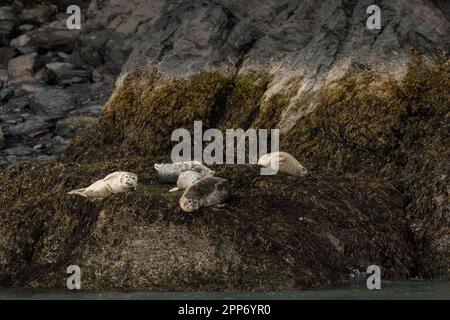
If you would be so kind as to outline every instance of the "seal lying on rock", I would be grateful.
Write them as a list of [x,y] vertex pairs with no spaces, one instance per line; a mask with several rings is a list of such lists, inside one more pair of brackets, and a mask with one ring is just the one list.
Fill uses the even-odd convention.
[[277,166],[279,171],[287,173],[294,176],[304,176],[308,174],[308,172],[306,168],[290,154],[285,152],[275,152],[267,154],[260,157],[258,161],[258,165],[266,167],[272,169],[276,174]]
[[129,191],[136,190],[138,181],[137,175],[129,172],[118,171],[108,175],[103,179],[97,181],[88,187],[87,188],[79,189],[68,192],[68,194],[74,194],[89,198],[102,199],[110,196],[117,193],[125,192]]
[[158,180],[162,183],[176,183],[180,174],[186,171],[194,171],[200,173],[202,177],[214,175],[215,172],[211,170],[198,161],[182,161],[182,162],[162,164],[154,164],[154,168],[158,171]]
[[181,209],[186,212],[193,212],[203,207],[207,207],[222,203],[229,197],[229,189],[228,180],[222,178],[209,176],[201,179],[197,182],[186,189],[181,198],[179,202]]
[[203,177],[201,173],[194,171],[185,171],[180,174],[177,180],[177,187],[170,189],[169,192],[174,192],[180,190],[184,190],[186,189],[198,181]]

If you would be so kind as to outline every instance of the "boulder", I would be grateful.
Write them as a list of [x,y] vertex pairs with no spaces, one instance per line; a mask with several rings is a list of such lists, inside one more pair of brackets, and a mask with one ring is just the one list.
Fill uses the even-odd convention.
[[35,27],[31,24],[24,24],[19,26],[19,30],[22,32],[27,32],[33,30]]
[[43,4],[44,5],[35,5],[31,7],[25,8],[22,10],[19,16],[21,23],[30,23],[41,24],[49,21],[56,12],[56,8],[55,7]]
[[28,156],[32,154],[34,150],[33,149],[33,148],[25,146],[17,146],[12,148],[4,149],[2,152],[7,155],[12,156]]
[[8,47],[0,47],[0,69],[6,69],[10,60],[16,56],[16,51],[14,48]]
[[70,85],[76,83],[90,82],[91,77],[91,72],[87,70],[76,69],[75,66],[69,63],[55,62],[46,64],[46,68],[53,74],[49,77],[54,80],[57,84],[62,85]]
[[19,56],[9,61],[8,68],[9,79],[10,83],[27,82],[31,82],[35,81],[35,72],[37,71],[41,64],[37,53],[31,53],[31,54]]
[[[152,164],[141,157],[103,163],[93,162],[89,164],[33,161],[21,164],[0,173],[0,188],[13,179],[18,186],[0,189],[6,195],[0,198],[0,285],[64,288],[67,266],[82,261],[83,287],[87,289],[166,290],[296,290],[345,281],[350,278],[353,269],[364,273],[369,264],[383,265],[383,280],[408,277],[411,252],[403,238],[397,234],[406,201],[401,194],[388,184],[366,184],[348,179],[329,179],[299,178],[287,176],[259,176],[259,168],[248,166],[220,166],[218,175],[230,180],[233,196],[223,206],[205,208],[194,214],[183,213],[178,205],[179,196],[167,192],[167,186],[158,185]],[[125,194],[117,194],[99,203],[68,195],[68,191],[87,185],[117,168],[126,168],[138,174],[140,181],[137,191]],[[34,257],[27,260],[26,251]]]
[[65,118],[57,121],[56,126],[55,132],[59,135],[63,137],[71,137],[84,131],[97,123],[98,119],[96,117],[88,116],[73,116],[71,117]]
[[33,111],[37,114],[44,115],[52,119],[56,119],[64,117],[67,113],[75,107],[75,105],[72,96],[63,89],[53,88],[49,88],[38,92],[30,96],[30,106]]
[[11,47],[16,48],[22,47],[26,46],[30,44],[30,37],[26,34],[24,34],[20,36],[12,40],[11,39],[10,45]]
[[71,52],[78,37],[80,32],[79,30],[72,30],[68,29],[66,25],[62,22],[56,21],[37,29],[30,32],[29,35],[31,39],[31,43],[36,46],[40,48],[47,49],[58,50],[66,52]]
[[51,125],[46,118],[40,117],[34,117],[24,122],[8,128],[6,132],[8,135],[15,136],[29,136],[33,137],[38,135],[44,133],[48,132],[51,127]]
[[8,7],[4,6],[0,8],[0,36],[9,36],[12,32],[17,24],[18,21],[16,16],[12,7]]
[[0,89],[0,102],[7,102],[14,94],[14,90],[12,88],[6,87],[2,89]]

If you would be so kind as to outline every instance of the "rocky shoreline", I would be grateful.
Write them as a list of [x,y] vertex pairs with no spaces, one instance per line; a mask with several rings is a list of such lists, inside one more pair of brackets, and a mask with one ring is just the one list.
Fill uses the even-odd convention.
[[[170,290],[290,290],[319,287],[362,277],[368,265],[380,265],[383,279],[450,279],[449,141],[450,79],[450,7],[447,1],[380,1],[384,16],[384,29],[367,31],[365,1],[258,1],[257,7],[250,1],[231,0],[227,2],[136,0],[132,3],[111,1],[76,1],[83,9],[82,32],[61,29],[66,1],[13,1],[0,8],[0,80],[0,286],[64,288],[67,265],[76,264],[83,270],[84,289]],[[178,197],[157,181],[153,163],[170,161],[171,133],[178,128],[192,129],[195,120],[201,120],[206,128],[280,128],[280,147],[298,159],[312,174],[306,178],[285,175],[263,176],[251,165],[218,166],[213,169],[231,182],[231,198],[222,208],[205,208],[192,215],[179,210]],[[140,178],[137,192],[116,195],[98,203],[65,194],[119,170],[134,172]]]
[[109,75],[108,81],[104,81],[105,77],[96,69],[88,66],[79,59],[74,49],[80,34],[79,30],[68,30],[64,23],[68,15],[54,4],[46,3],[30,5],[26,2],[14,1],[11,6],[0,6],[0,34],[1,38],[0,59],[0,167],[9,167],[20,161],[31,159],[55,159],[70,142],[75,135],[96,123],[98,116],[113,90],[113,77]]

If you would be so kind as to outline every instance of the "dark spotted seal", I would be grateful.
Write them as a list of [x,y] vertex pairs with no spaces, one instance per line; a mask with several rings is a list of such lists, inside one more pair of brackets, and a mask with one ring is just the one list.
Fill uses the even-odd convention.
[[225,201],[229,196],[229,187],[228,180],[218,177],[204,177],[194,184],[186,189],[181,198],[179,202],[181,209],[186,212],[193,212],[203,207],[207,207],[219,204]]

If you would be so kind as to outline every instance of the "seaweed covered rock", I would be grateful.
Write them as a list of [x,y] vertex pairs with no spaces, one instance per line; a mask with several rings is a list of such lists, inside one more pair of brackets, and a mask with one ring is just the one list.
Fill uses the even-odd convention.
[[311,168],[320,175],[347,176],[358,176],[377,181],[390,181],[409,198],[407,209],[408,222],[405,227],[409,232],[415,254],[417,276],[429,278],[450,277],[450,221],[449,192],[450,178],[449,173],[450,145],[450,61],[447,56],[438,55],[426,58],[418,55],[410,62],[403,80],[397,81],[375,70],[362,70],[352,73],[327,88],[322,95],[321,103],[313,113],[300,121],[285,136],[282,144],[284,148],[288,148]]
[[[322,177],[356,176],[366,181],[390,182],[408,197],[407,218],[404,227],[406,236],[415,252],[413,276],[437,278],[449,276],[449,248],[448,169],[449,149],[448,124],[450,78],[448,57],[442,54],[426,57],[416,54],[400,80],[386,73],[370,69],[355,69],[342,79],[331,84],[323,90],[316,110],[298,121],[292,128],[281,135],[281,146]],[[240,75],[233,78],[205,73],[194,77],[161,83],[157,76],[147,77],[152,81],[146,82],[141,78],[131,78],[120,86],[110,100],[97,126],[74,142],[64,154],[64,160],[92,163],[92,159],[120,159],[127,156],[164,157],[168,159],[172,144],[170,138],[173,130],[181,127],[192,129],[193,120],[202,120],[206,127],[233,128],[238,124],[246,128],[272,128],[274,121],[289,99],[279,96],[275,99],[264,100],[264,92],[270,79],[269,75],[259,74]]]
[[[75,140],[58,162],[27,162],[0,173],[0,285],[61,286],[67,264],[79,264],[84,271],[84,285],[89,288],[237,289],[303,288],[345,280],[353,268],[363,270],[370,264],[380,264],[385,278],[398,279],[419,276],[430,278],[450,277],[450,226],[448,181],[449,57],[434,58],[433,49],[450,50],[448,6],[441,0],[414,2],[381,0],[383,30],[366,29],[366,1],[292,1],[265,0],[257,2],[235,0],[221,3],[184,0],[177,2],[138,0],[131,2],[92,1],[83,30],[66,32],[58,21],[29,32],[33,45],[70,52],[74,49],[75,64],[85,64],[117,74],[125,61],[115,90],[96,125]],[[176,194],[167,194],[166,187],[157,185],[151,163],[169,160],[172,130],[184,127],[191,131],[194,120],[202,120],[205,128],[280,128],[282,149],[298,158],[317,177],[259,176],[255,168],[244,166],[215,168],[221,177],[229,179],[234,194],[224,208],[207,208],[192,216],[179,211]],[[68,190],[84,186],[115,170],[136,171],[142,184],[138,192],[114,196],[100,203],[65,195]],[[415,46],[427,55],[422,58],[409,54],[408,47]],[[12,132],[1,123],[7,137]],[[84,108],[101,109],[88,104]],[[10,153],[24,152],[13,148]]]
[[[368,183],[358,180],[318,180],[312,177],[298,178],[285,175],[271,176],[260,176],[258,168],[241,165],[216,167],[219,174],[231,182],[232,198],[222,207],[205,208],[194,214],[183,213],[178,206],[179,194],[168,193],[165,186],[158,185],[152,163],[141,158],[88,165],[39,161],[25,162],[0,174],[0,286],[13,286],[60,287],[65,285],[65,270],[70,263],[81,266],[83,288],[102,289],[110,288],[175,290],[288,289],[308,288],[344,281],[356,269],[364,272],[369,264],[382,265],[384,279],[403,279],[409,277],[412,253],[401,233],[401,222],[404,217],[405,198],[396,190],[387,184]],[[115,195],[103,201],[91,201],[65,193],[70,190],[120,168],[137,172],[141,182],[137,192]],[[21,183],[9,184],[13,179]]]

